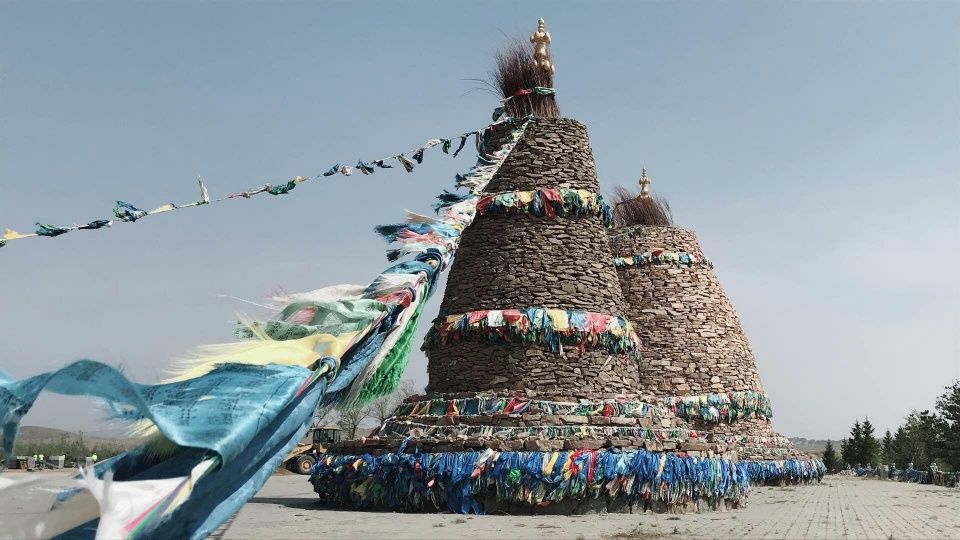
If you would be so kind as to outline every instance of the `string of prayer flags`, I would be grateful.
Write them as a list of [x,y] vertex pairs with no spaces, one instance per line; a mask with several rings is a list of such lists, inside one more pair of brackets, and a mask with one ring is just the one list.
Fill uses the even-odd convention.
[[418,400],[401,403],[394,412],[393,416],[451,416],[507,414],[536,414],[641,418],[650,417],[658,419],[668,417],[669,412],[665,407],[641,401],[629,400],[616,400],[565,402],[531,399],[521,397],[479,396],[466,398]]
[[488,194],[481,197],[477,204],[477,211],[481,214],[503,214],[519,212],[541,217],[576,217],[582,215],[595,215],[600,217],[605,227],[611,226],[613,218],[613,211],[604,201],[602,196],[587,190],[562,188],[543,188],[530,191],[517,191]]
[[[410,255],[433,250],[442,255],[444,268],[449,263],[458,245],[462,231],[472,223],[476,215],[477,203],[483,191],[522,136],[531,117],[520,119],[505,118],[499,122],[509,128],[498,149],[488,155],[478,155],[476,164],[465,174],[456,174],[456,185],[470,190],[470,195],[453,195],[446,191],[439,196],[441,203],[434,206],[439,218],[408,214],[407,223],[380,225],[374,229],[389,242],[399,244],[401,247],[388,249],[387,258],[392,261]],[[488,133],[494,128],[491,124],[484,132]]]
[[130,204],[123,201],[117,201],[113,211],[114,215],[120,220],[134,222],[144,216],[148,215],[148,212],[141,209],[137,208]]
[[[623,417],[648,417],[662,418],[671,415],[688,420],[699,420],[716,423],[722,421],[729,422],[745,418],[773,418],[772,407],[769,395],[753,391],[733,392],[683,396],[666,396],[653,399],[653,403],[633,400],[614,400],[566,402],[535,400],[517,397],[482,396],[454,399],[415,400],[400,404],[394,412],[394,416],[424,416],[514,414],[536,414]],[[722,435],[718,441],[742,444],[747,443],[770,445],[775,444],[782,445],[790,442],[782,437],[740,436]],[[481,312],[475,312],[474,321],[482,321]],[[513,314],[503,320],[515,319]]]
[[443,424],[430,424],[392,418],[385,422],[377,434],[382,437],[405,437],[409,435],[417,437],[441,437],[452,436],[456,438],[461,436],[506,439],[526,438],[530,437],[544,439],[585,438],[608,438],[612,437],[633,438],[655,441],[684,442],[697,439],[699,434],[694,430],[679,428],[655,428],[631,426],[563,425],[517,426],[493,425],[472,425],[463,423]]
[[[133,384],[121,373],[97,362],[83,361],[25,380],[13,380],[0,370],[0,413],[0,446],[8,455],[14,446],[20,420],[42,391],[103,398],[117,418],[152,423],[145,433],[163,435],[144,439],[139,445],[52,489],[37,490],[31,485],[6,486],[3,495],[38,497],[49,502],[49,512],[14,517],[4,531],[17,536],[35,536],[37,530],[112,537],[164,536],[205,539],[256,493],[309,427],[316,410],[338,404],[362,404],[393,391],[404,371],[420,313],[457,246],[456,238],[442,238],[438,244],[426,240],[404,247],[413,258],[391,265],[367,286],[337,286],[283,297],[274,321],[289,325],[275,329],[251,322],[252,340],[206,347],[181,364],[172,380],[153,386]],[[477,193],[471,198],[438,207],[438,219],[408,215],[410,227],[428,223],[460,232],[474,219]],[[481,191],[512,150],[527,124],[510,122],[513,129],[502,148],[479,160],[467,174]],[[168,204],[149,212],[125,202],[117,203],[116,216],[119,221],[135,221],[153,213],[214,202],[203,194],[200,201],[182,206]],[[278,187],[267,185],[232,197],[245,197],[264,192],[288,193],[302,181],[295,179]],[[69,498],[86,491],[92,492],[100,504],[64,505],[58,494]],[[3,240],[27,236],[8,229]],[[55,226],[42,226],[39,230],[63,235]],[[257,408],[257,423],[244,408]],[[123,499],[127,504],[118,507],[105,501]],[[278,335],[295,326],[300,334]],[[152,445],[158,440],[164,440],[162,451]],[[397,240],[408,235],[398,228]],[[352,324],[342,324],[345,313]],[[217,422],[203,420],[213,414]]]
[[773,418],[771,399],[767,394],[754,391],[736,391],[723,393],[713,393],[701,395],[671,396],[658,398],[658,403],[666,407],[676,415],[686,420],[699,419],[710,422],[731,421],[741,418],[755,417],[762,418]]
[[[425,158],[425,152],[433,147],[442,146],[444,153],[449,154],[454,139],[459,139],[459,145],[452,155],[456,158],[464,147],[468,138],[475,137],[477,150],[481,155],[478,162],[479,170],[475,166],[467,176],[475,180],[484,176],[483,166],[488,168],[495,164],[491,157],[482,155],[486,139],[484,135],[494,126],[504,124],[516,126],[520,120],[524,122],[530,118],[520,119],[502,117],[482,130],[469,131],[447,139],[432,138],[411,152],[412,160],[402,153],[383,158],[368,160],[360,160],[352,167],[337,163],[324,172],[313,177],[297,176],[286,182],[275,184],[266,184],[216,199],[211,199],[209,192],[202,178],[198,179],[200,190],[200,200],[190,203],[180,205],[169,203],[148,211],[122,200],[118,200],[113,210],[114,218],[120,222],[135,222],[144,217],[161,213],[240,198],[246,199],[262,193],[274,195],[284,195],[289,193],[302,183],[339,174],[343,176],[351,176],[356,169],[365,175],[374,174],[377,169],[390,169],[394,168],[387,160],[396,160],[407,173],[413,172],[416,164],[422,164]],[[4,246],[10,241],[36,237],[55,237],[76,230],[93,230],[111,226],[115,221],[106,219],[98,219],[83,225],[61,226],[38,223],[34,233],[21,233],[7,228],[0,239],[0,247]],[[472,184],[462,186],[473,190]]]
[[622,354],[639,360],[640,342],[629,321],[621,317],[584,311],[529,307],[520,309],[494,310],[483,310],[447,316],[436,319],[426,335],[422,350],[429,350],[452,341],[477,338],[495,344],[526,343],[542,343],[552,352],[562,352],[563,346],[574,346],[582,352],[587,349],[605,349],[611,354]]
[[689,266],[702,265],[712,269],[714,265],[712,261],[699,252],[675,252],[666,250],[662,248],[656,248],[637,255],[626,257],[618,257],[614,258],[614,266],[618,269],[643,266],[652,264],[657,265],[669,264],[679,266]]
[[69,229],[49,225],[40,223],[37,223],[36,226],[37,226],[36,233],[41,236],[55,237],[65,233],[69,232]]

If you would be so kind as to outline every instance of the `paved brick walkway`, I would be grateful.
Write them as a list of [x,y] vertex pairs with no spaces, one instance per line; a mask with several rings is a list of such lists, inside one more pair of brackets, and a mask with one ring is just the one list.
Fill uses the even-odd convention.
[[829,477],[821,485],[779,488],[766,487],[754,488],[748,508],[721,513],[578,516],[464,516],[445,514],[402,514],[331,511],[318,508],[304,476],[274,476],[259,494],[245,506],[224,536],[229,539],[322,537],[327,538],[456,538],[469,539],[492,538],[571,538],[624,540],[656,537],[707,538],[960,538],[960,490],[921,485],[844,477]]
[[[324,510],[319,505],[304,475],[274,475],[259,493],[243,509],[221,536],[228,539],[385,538],[392,540],[431,538],[444,539],[528,538],[622,540],[649,538],[825,538],[852,539],[960,538],[960,489],[844,477],[828,477],[821,485],[780,488],[764,487],[754,488],[748,508],[725,512],[677,515],[664,514],[581,516],[468,516],[445,514],[405,514]],[[5,538],[4,518],[13,519],[18,515],[45,512],[48,506],[32,504],[30,500],[17,500],[0,505],[0,539]],[[10,478],[25,474],[62,475],[67,473],[11,473]]]
[[[960,490],[918,485],[841,477],[827,479],[822,485],[784,488],[755,488],[749,508],[718,515],[701,514],[694,516],[683,516],[673,523],[684,537],[723,538],[737,537],[748,538],[960,538]],[[652,532],[658,530],[644,521],[636,532]],[[659,522],[659,533],[673,533],[673,527],[663,532],[663,521]]]

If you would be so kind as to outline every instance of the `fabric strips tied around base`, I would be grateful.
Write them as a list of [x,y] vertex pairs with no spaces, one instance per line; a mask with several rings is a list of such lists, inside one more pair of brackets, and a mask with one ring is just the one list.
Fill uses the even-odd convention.
[[771,401],[768,395],[753,391],[738,391],[733,392],[686,396],[670,396],[658,398],[658,403],[667,408],[676,415],[686,420],[700,420],[710,422],[729,422],[737,419],[750,417],[767,418],[773,418]]
[[619,269],[651,265],[697,266],[698,265],[713,268],[713,262],[698,252],[677,252],[669,251],[659,248],[639,254],[627,257],[618,257],[614,258],[614,266]]
[[311,482],[323,499],[359,509],[386,509],[412,511],[437,509],[466,514],[486,514],[486,504],[537,506],[601,497],[641,506],[652,503],[673,504],[693,503],[713,506],[721,502],[744,503],[749,490],[748,475],[744,465],[729,460],[692,457],[677,453],[655,453],[644,450],[619,451],[589,450],[550,452],[497,452],[489,450],[448,453],[424,453],[408,454],[401,452],[378,455],[324,455],[313,468]]
[[429,350],[452,341],[479,339],[495,344],[538,343],[545,345],[551,352],[562,352],[564,346],[575,347],[582,352],[588,349],[601,349],[613,354],[623,354],[639,360],[639,339],[628,321],[621,317],[582,311],[528,307],[520,309],[496,310],[484,310],[438,318],[426,335],[423,350]]
[[592,215],[599,216],[606,227],[611,227],[613,216],[612,210],[603,200],[601,195],[585,190],[561,188],[551,188],[529,191],[514,191],[489,194],[482,196],[477,203],[477,211],[480,215],[491,214],[524,213],[540,217],[574,217],[582,215]]
[[878,467],[858,467],[854,469],[844,471],[840,474],[852,474],[859,477],[877,477],[881,479],[892,479],[901,482],[907,482],[923,484],[929,484],[954,488],[960,486],[960,472],[948,472],[930,469],[926,470],[919,470],[910,468],[906,469],[888,469],[885,471]]
[[777,460],[763,461],[748,460],[740,461],[745,467],[752,484],[776,483],[781,481],[794,482],[803,482],[820,481],[826,472],[826,467],[820,459],[790,459],[781,461]]
[[619,401],[613,400],[581,402],[561,402],[529,399],[518,397],[477,396],[468,398],[419,400],[402,403],[394,410],[393,416],[444,416],[508,414],[535,414],[622,417],[645,417],[662,418],[669,414],[666,408],[639,401]]
[[[511,127],[502,146],[490,154],[482,152],[475,166],[455,180],[472,194],[449,201],[444,193],[437,218],[410,215],[406,224],[388,226],[405,241],[420,231],[426,235],[406,244],[394,259],[409,257],[388,267],[367,286],[337,286],[275,297],[275,316],[266,322],[245,321],[244,342],[206,346],[177,366],[170,381],[156,385],[136,385],[112,368],[89,360],[18,382],[0,372],[0,448],[10,456],[22,418],[43,390],[69,395],[90,396],[104,400],[115,418],[132,423],[144,437],[139,446],[101,463],[77,477],[18,482],[0,481],[0,505],[12,507],[13,502],[36,498],[49,512],[22,513],[5,520],[1,534],[17,537],[51,537],[62,533],[74,538],[206,538],[255,494],[306,432],[317,409],[363,403],[394,390],[405,366],[420,310],[435,289],[438,277],[454,255],[460,232],[473,221],[478,196],[521,137],[529,119],[506,119],[501,122]],[[122,202],[116,209],[116,218],[131,222],[151,213]],[[59,227],[42,226],[40,235],[55,236],[65,233]],[[202,201],[194,204],[206,204],[209,200],[202,185]],[[296,182],[275,191],[285,194]],[[18,235],[8,230],[5,241]]]

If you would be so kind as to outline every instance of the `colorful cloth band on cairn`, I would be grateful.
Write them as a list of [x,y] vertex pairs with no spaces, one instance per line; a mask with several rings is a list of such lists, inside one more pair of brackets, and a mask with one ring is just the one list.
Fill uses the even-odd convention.
[[645,402],[608,400],[600,401],[563,402],[540,400],[534,400],[517,397],[478,396],[469,398],[420,400],[400,404],[394,412],[393,416],[431,416],[464,415],[519,414],[538,414],[619,417],[648,417],[661,418],[669,414],[665,407],[655,406]]
[[744,503],[749,490],[749,478],[744,464],[721,459],[691,457],[675,453],[655,453],[642,450],[623,451],[497,452],[490,450],[449,453],[427,453],[405,454],[402,447],[399,452],[380,455],[326,455],[314,465],[310,481],[321,498],[357,509],[377,508],[413,511],[448,508],[453,513],[481,514],[487,511],[483,503],[493,497],[498,503],[546,506],[562,501],[609,496],[637,506],[653,503],[675,504],[700,503],[715,505],[724,500],[733,504]]
[[422,350],[429,350],[452,341],[467,340],[479,338],[495,344],[530,343],[542,343],[552,352],[562,352],[564,346],[573,346],[582,351],[599,348],[607,350],[611,354],[624,354],[639,361],[640,342],[630,323],[621,317],[582,311],[528,307],[521,309],[495,310],[480,310],[436,319],[426,336]]
[[644,252],[640,254],[627,257],[618,257],[614,258],[614,266],[618,269],[651,265],[665,265],[688,266],[701,265],[710,268],[714,266],[712,261],[699,252],[678,252],[668,251],[661,248]]
[[477,211],[480,215],[493,214],[524,213],[540,217],[574,217],[582,215],[598,215],[606,228],[611,226],[614,212],[604,201],[601,195],[585,190],[561,188],[550,188],[530,191],[513,191],[490,194],[482,196],[477,203]]
[[815,481],[819,482],[826,472],[826,467],[820,459],[809,459],[805,460],[795,459],[788,460],[745,460],[740,462],[745,468],[752,484],[776,483],[782,481],[805,483]]
[[753,417],[760,418],[773,418],[771,402],[769,396],[763,393],[752,391],[736,391],[738,392],[715,393],[693,396],[672,396],[659,398],[658,402],[676,415],[686,420],[699,420],[709,422],[730,422],[737,419]]
[[780,435],[774,436],[731,435],[715,434],[711,438],[713,441],[744,446],[749,445],[772,448],[775,447],[790,447],[791,443],[789,439]]
[[795,449],[791,447],[767,446],[758,446],[740,445],[736,447],[740,459],[758,459],[762,460],[769,459],[782,459],[786,457],[796,457],[801,454]]
[[400,437],[410,436],[421,437],[441,433],[453,433],[459,436],[505,439],[514,439],[525,436],[543,439],[608,438],[613,437],[642,439],[652,441],[669,441],[682,442],[698,439],[698,433],[694,430],[679,428],[669,428],[665,429],[630,426],[555,425],[531,426],[517,427],[497,425],[470,425],[462,423],[447,425],[421,423],[391,418],[384,423],[377,435],[383,437],[395,436]]

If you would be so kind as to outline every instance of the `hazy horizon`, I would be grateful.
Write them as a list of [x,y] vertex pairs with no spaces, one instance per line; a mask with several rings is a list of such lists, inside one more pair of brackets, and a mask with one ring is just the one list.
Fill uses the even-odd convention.
[[[911,409],[931,409],[942,388],[960,376],[960,178],[960,3],[707,3],[561,2],[411,3],[104,3],[3,2],[0,15],[0,226],[28,232],[36,221],[64,225],[108,216],[117,199],[145,208],[196,199],[196,176],[201,174],[214,197],[368,158],[409,150],[428,139],[483,127],[498,100],[473,79],[486,77],[505,35],[527,37],[541,15],[552,35],[558,100],[562,113],[587,124],[604,193],[621,183],[632,187],[646,165],[656,192],[670,200],[677,225],[695,230],[744,325],[774,407],[774,429],[790,437],[841,439],[855,420],[869,415],[879,433],[896,427]],[[13,242],[0,249],[0,367],[20,379],[87,357],[123,367],[136,382],[155,383],[170,360],[195,346],[231,340],[236,314],[262,315],[255,307],[218,296],[224,294],[258,302],[277,287],[297,292],[340,283],[367,283],[388,264],[373,225],[400,221],[406,208],[423,214],[474,158],[467,150],[456,159],[434,150],[413,175],[397,169],[312,182],[283,197],[266,196],[176,212],[102,230]],[[106,430],[92,401],[44,394],[23,424],[95,431]],[[426,383],[426,358],[415,350],[405,377]],[[443,282],[424,312],[418,339],[438,310]]]

